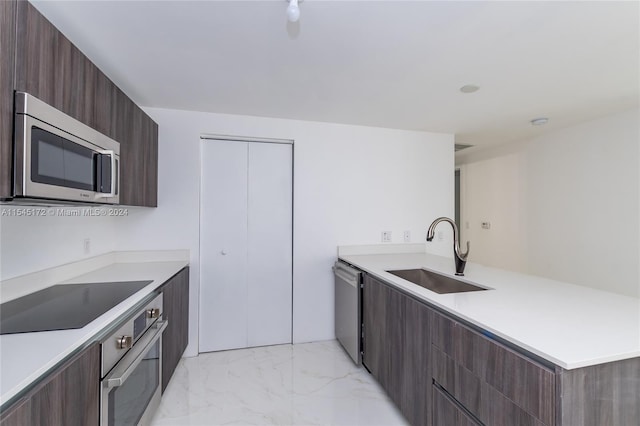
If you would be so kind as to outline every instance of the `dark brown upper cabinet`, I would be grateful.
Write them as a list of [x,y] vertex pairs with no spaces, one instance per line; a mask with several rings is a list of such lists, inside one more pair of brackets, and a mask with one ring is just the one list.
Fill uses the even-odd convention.
[[7,198],[11,193],[13,153],[13,103],[15,43],[15,33],[17,2],[13,1],[0,1],[0,198]]
[[0,45],[2,61],[0,65],[0,124],[0,198],[7,198],[11,196],[13,128],[13,90],[27,92],[59,110],[119,142],[121,151],[120,204],[127,205],[157,207],[157,176],[158,126],[75,46],[27,1],[0,1]]

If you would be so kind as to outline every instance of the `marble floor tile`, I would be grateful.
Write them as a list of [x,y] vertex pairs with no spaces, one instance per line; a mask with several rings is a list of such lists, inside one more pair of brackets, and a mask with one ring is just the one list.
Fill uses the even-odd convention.
[[229,425],[407,425],[406,421],[376,382],[364,368],[355,365],[336,341],[272,346],[201,354],[193,358],[182,358],[164,395],[160,406],[152,422],[153,426]]

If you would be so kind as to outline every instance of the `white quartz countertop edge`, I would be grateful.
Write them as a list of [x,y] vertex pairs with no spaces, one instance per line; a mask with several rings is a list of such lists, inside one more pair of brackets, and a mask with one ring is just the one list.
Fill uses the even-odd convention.
[[88,343],[103,330],[182,269],[190,263],[182,256],[177,256],[180,260],[169,261],[170,256],[158,256],[163,261],[152,261],[153,256],[134,256],[134,260],[142,260],[135,263],[128,255],[125,263],[116,263],[124,259],[116,254],[113,263],[56,284],[90,283],[94,282],[151,280],[151,283],[81,329],[0,335],[0,405],[4,404],[78,349]]
[[564,369],[573,369],[636,357],[640,357],[640,299],[538,277],[468,263],[463,280],[492,290],[452,294],[438,294],[391,274],[386,270],[422,268],[445,274],[453,277],[454,270],[453,259],[422,253],[368,254],[364,255],[340,254],[339,258],[417,298],[489,332]]

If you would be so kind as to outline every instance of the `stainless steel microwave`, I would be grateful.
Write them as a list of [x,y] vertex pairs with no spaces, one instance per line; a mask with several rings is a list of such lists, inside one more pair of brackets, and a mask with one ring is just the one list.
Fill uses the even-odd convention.
[[119,204],[120,152],[119,143],[27,93],[15,92],[14,159],[14,176],[13,195],[15,199],[62,202],[66,201],[92,203]]

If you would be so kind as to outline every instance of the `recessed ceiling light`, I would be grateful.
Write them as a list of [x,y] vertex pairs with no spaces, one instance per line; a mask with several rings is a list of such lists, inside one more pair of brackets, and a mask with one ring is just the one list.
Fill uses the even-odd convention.
[[479,86],[473,85],[464,85],[458,90],[463,93],[473,93],[479,90]]
[[533,119],[529,122],[533,125],[536,126],[544,125],[548,123],[549,119],[545,117],[540,117],[538,118]]

